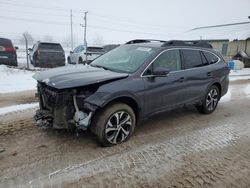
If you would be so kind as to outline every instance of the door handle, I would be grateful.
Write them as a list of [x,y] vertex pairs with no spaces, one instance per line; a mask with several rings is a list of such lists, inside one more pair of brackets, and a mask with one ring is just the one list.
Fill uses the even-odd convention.
[[211,72],[207,72],[207,76],[210,77],[212,76]]
[[179,82],[183,82],[185,79],[186,78],[182,77],[179,79]]

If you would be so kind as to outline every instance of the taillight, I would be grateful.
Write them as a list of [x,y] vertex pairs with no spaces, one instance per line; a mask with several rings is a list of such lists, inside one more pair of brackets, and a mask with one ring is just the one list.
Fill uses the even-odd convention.
[[38,50],[36,51],[35,51],[34,55],[37,59],[40,54],[40,51]]
[[5,47],[5,52],[15,52],[15,49],[11,47],[7,47],[6,49]]

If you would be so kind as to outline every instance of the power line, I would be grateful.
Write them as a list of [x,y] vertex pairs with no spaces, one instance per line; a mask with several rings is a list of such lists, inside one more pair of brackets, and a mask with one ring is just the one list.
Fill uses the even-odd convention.
[[122,30],[108,27],[104,27],[93,25],[88,25],[89,27],[94,28],[106,30],[121,32],[131,33],[136,34],[134,33],[139,34],[154,35],[169,36],[171,35],[156,33],[150,33],[137,31],[127,30]]
[[170,27],[181,28],[185,28],[180,26],[166,25],[161,25],[153,24],[145,22],[132,20],[127,19],[115,16],[115,17],[110,15],[104,14],[106,15],[102,14],[93,12],[90,12],[91,16],[98,17],[101,19],[110,20],[117,22],[123,22],[134,25],[142,25],[154,27],[160,27],[160,28],[164,27],[165,28]]
[[[69,26],[70,23],[65,22],[49,21],[34,19],[24,18],[8,17],[4,16],[0,16],[0,19],[16,20],[29,22],[38,23],[48,24],[55,25],[65,26]],[[138,31],[132,30],[125,30],[119,29],[108,27],[103,27],[95,25],[88,25],[88,27],[93,28],[106,30],[120,32],[132,33],[135,34],[135,33],[140,34],[153,35],[170,36],[166,34],[156,33],[150,33]],[[73,25],[75,25],[79,26],[81,24],[79,23],[73,23]]]
[[[107,20],[110,22],[110,20],[112,20],[111,22],[115,22],[126,23],[130,25],[137,25],[138,27],[138,23],[141,26],[153,27],[162,28],[181,28],[183,29],[184,27],[169,25],[160,25],[154,24],[138,21],[132,20],[128,20],[128,19],[115,16],[104,14],[97,13],[92,11],[90,11],[91,16],[93,16],[97,18]],[[28,4],[25,4],[6,2],[1,3],[3,4],[20,7],[28,7],[33,8],[46,10],[53,11],[67,11],[67,12],[71,9],[69,9],[54,7],[36,6]],[[73,10],[74,14],[76,14],[80,16],[85,11],[77,10]],[[66,17],[66,15],[55,15],[58,16]],[[36,14],[38,14],[37,12]]]
[[2,2],[1,4],[14,6],[21,7],[27,7],[25,8],[29,7],[30,8],[41,9],[53,11],[64,11],[64,12],[69,10],[69,9],[54,7],[49,7],[39,6],[41,5],[37,6],[36,6],[28,4],[24,4],[7,2]]
[[30,11],[24,11],[14,10],[4,9],[0,9],[1,12],[11,12],[15,13],[28,14],[35,15],[33,14],[44,16],[48,16],[63,17],[67,17],[68,19],[68,15],[64,14],[66,15],[55,14],[45,13],[34,12]]
[[49,24],[56,25],[66,26],[67,25],[68,27],[69,23],[65,22],[49,21],[40,20],[36,19],[24,18],[8,17],[4,16],[0,16],[0,19],[4,19],[13,20],[23,21],[37,23]]

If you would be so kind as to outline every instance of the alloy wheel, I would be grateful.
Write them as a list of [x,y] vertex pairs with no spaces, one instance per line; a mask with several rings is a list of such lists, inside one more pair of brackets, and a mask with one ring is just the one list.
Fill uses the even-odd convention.
[[111,144],[115,144],[120,143],[126,140],[126,139],[129,135],[131,130],[132,120],[130,114],[124,111],[119,111],[110,116],[110,117],[107,122],[105,128],[105,132],[106,138]]
[[216,89],[211,89],[213,90],[210,90],[207,96],[206,101],[206,106],[209,111],[213,111],[215,108],[218,102],[218,93]]

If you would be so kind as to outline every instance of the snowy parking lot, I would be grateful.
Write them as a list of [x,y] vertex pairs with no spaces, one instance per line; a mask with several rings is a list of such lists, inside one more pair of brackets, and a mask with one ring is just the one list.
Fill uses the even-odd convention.
[[36,71],[29,71],[21,69],[15,69],[0,65],[0,73],[1,87],[0,96],[0,147],[5,147],[5,152],[0,153],[0,187],[39,187],[75,187],[83,185],[87,187],[190,187],[249,187],[250,163],[250,118],[249,114],[250,108],[250,70],[246,69],[238,71],[231,71],[230,76],[231,81],[228,94],[222,98],[216,111],[210,115],[201,115],[192,107],[162,114],[152,118],[137,127],[135,133],[128,142],[114,147],[102,148],[95,142],[95,138],[91,134],[83,132],[77,137],[75,132],[67,131],[43,130],[36,127],[33,122],[32,118],[38,105],[35,96],[36,82],[31,78]]

